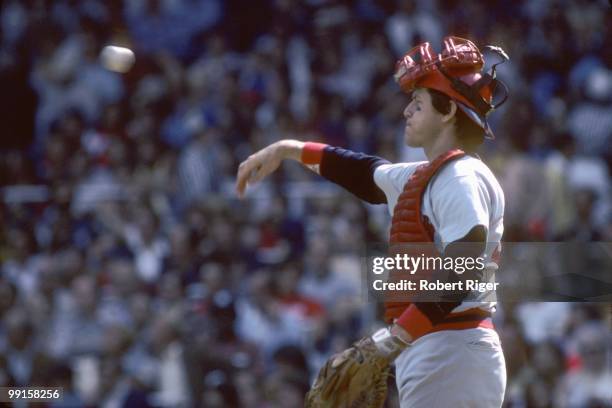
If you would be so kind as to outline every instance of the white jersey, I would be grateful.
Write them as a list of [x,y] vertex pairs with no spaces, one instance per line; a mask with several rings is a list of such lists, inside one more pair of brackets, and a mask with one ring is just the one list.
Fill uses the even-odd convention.
[[[442,253],[447,245],[465,236],[474,226],[481,225],[486,228],[487,246],[484,256],[486,263],[491,265],[493,252],[499,247],[503,231],[504,197],[503,191],[497,180],[489,168],[480,159],[467,155],[459,159],[454,160],[444,165],[431,180],[425,191],[421,208],[423,214],[427,216],[435,231],[434,241],[438,250]],[[428,162],[414,162],[383,165],[375,169],[374,180],[377,185],[386,195],[389,213],[392,215],[399,196],[403,190],[408,179],[414,172],[418,166]],[[477,306],[473,303],[465,302],[452,311],[456,312]],[[478,303],[479,307],[488,309],[494,307],[491,303],[486,304]]]

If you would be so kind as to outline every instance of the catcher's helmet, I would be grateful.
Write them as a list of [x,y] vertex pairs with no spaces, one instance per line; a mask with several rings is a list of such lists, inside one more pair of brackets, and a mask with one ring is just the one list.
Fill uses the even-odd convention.
[[[428,41],[415,47],[406,54],[397,63],[394,77],[404,92],[409,93],[418,87],[434,89],[445,94],[454,100],[459,108],[472,120],[484,129],[486,138],[494,139],[494,135],[487,122],[487,115],[506,101],[508,94],[506,85],[496,78],[496,66],[509,59],[505,52],[499,47],[488,46],[484,47],[498,54],[503,60],[492,66],[488,73],[481,73],[485,62],[482,54],[476,46],[469,40],[457,37],[449,36],[443,39],[443,51],[439,54],[434,51]],[[504,93],[500,101],[493,105],[493,94],[500,84]]]

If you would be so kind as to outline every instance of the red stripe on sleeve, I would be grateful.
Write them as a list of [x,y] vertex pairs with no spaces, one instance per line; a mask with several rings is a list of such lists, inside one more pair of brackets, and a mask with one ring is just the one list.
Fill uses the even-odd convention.
[[412,303],[402,314],[398,319],[396,323],[407,331],[411,336],[413,340],[414,340],[426,334],[432,330],[433,326],[428,317],[424,314]]
[[313,165],[320,164],[323,156],[323,152],[324,148],[328,146],[327,144],[312,142],[306,142],[302,150],[301,157],[301,162],[304,164]]

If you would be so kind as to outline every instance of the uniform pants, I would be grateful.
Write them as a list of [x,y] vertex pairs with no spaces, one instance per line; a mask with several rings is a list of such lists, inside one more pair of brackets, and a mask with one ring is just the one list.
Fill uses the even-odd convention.
[[506,373],[505,362],[498,335],[494,330],[486,328],[476,328],[461,330],[449,330],[431,333],[418,339],[395,360],[397,383],[401,408],[488,408],[501,407],[506,385]]

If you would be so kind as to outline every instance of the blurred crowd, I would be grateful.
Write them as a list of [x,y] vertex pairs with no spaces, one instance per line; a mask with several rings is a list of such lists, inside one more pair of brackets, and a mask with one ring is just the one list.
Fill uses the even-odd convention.
[[[394,162],[424,159],[423,151],[403,146],[401,113],[407,101],[391,78],[396,60],[414,44],[428,39],[436,48],[447,33],[503,47],[512,59],[497,70],[512,92],[509,101],[491,116],[497,139],[483,146],[482,156],[498,177],[506,193],[505,241],[612,241],[611,171],[612,167],[612,15],[607,1],[565,0],[475,2],[400,0],[268,0],[263,2],[207,0],[6,0],[1,2],[0,66],[2,138],[0,156],[0,386],[64,386],[65,399],[53,407],[102,406],[300,407],[313,376],[328,356],[378,327],[379,305],[367,303],[361,285],[361,261],[366,243],[386,241],[389,220],[382,206],[368,206],[295,164],[284,165],[270,180],[250,190],[245,201],[238,200],[232,187],[238,163],[256,150],[282,138],[319,141],[381,156]],[[501,303],[495,318],[508,365],[507,407],[612,407],[612,305],[603,303]],[[99,65],[98,54],[107,43],[128,47],[136,54],[136,65],[124,75],[109,71]],[[388,406],[397,407],[397,397],[391,386]]]

